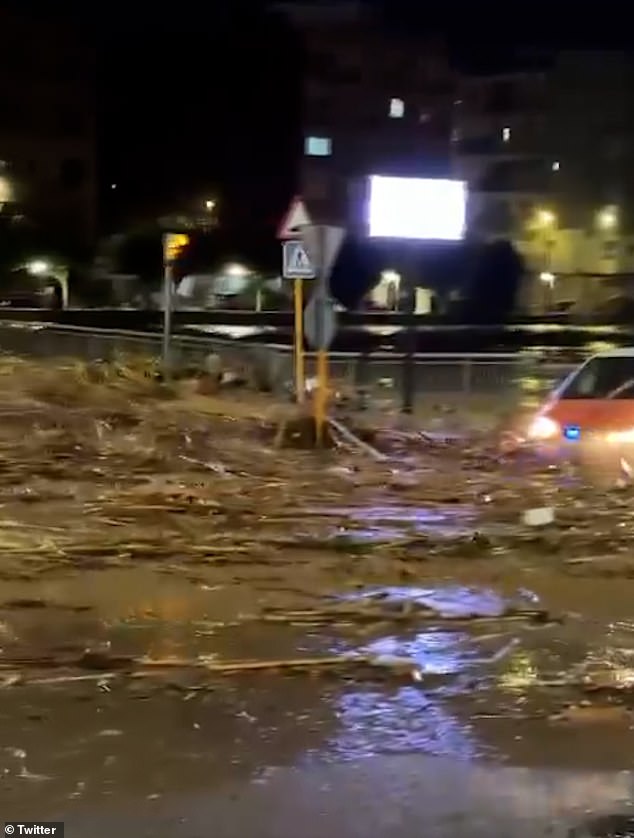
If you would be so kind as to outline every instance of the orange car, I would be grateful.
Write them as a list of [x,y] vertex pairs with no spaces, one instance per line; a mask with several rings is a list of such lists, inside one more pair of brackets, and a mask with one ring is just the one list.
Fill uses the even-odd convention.
[[554,390],[522,435],[516,437],[516,443],[546,452],[561,453],[592,449],[595,453],[612,460],[612,455],[621,456],[625,447],[634,453],[634,348],[624,348],[594,355],[575,370]]

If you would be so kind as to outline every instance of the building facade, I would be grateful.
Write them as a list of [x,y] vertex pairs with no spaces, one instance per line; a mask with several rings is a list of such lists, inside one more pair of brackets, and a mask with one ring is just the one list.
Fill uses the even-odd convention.
[[575,300],[590,312],[606,294],[614,294],[614,281],[601,283],[601,279],[634,273],[634,215],[631,208],[634,195],[634,104],[630,93],[634,79],[634,62],[626,53],[582,51],[543,56],[530,67],[507,74],[462,75],[453,106],[452,158],[454,175],[469,182],[468,230],[471,236],[487,240],[505,238],[512,240],[524,257],[533,281],[526,286],[525,304],[533,310]]
[[450,169],[451,94],[453,79],[442,45],[435,43],[423,44],[387,34],[373,14],[359,4],[340,2],[288,6],[286,10],[295,31],[303,43],[304,73],[302,104],[302,146],[299,173],[299,190],[313,216],[346,225],[353,230],[362,223],[365,178],[372,174],[424,176],[448,176]]
[[517,72],[482,76],[478,75],[463,76],[459,81],[453,106],[452,154],[454,176],[467,181],[469,186],[468,228],[473,235],[484,238],[513,236],[529,215],[533,203],[541,200],[549,185],[548,165],[543,143],[547,78],[543,72]]
[[96,177],[95,104],[96,55],[82,36],[67,23],[43,21],[9,12],[0,5],[0,30],[2,37],[0,48],[0,213],[13,219],[15,223],[28,225],[64,242],[87,245],[93,241],[95,235],[97,194]]

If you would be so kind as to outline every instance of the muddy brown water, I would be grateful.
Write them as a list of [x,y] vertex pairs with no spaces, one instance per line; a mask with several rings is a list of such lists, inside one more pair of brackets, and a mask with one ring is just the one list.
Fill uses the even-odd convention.
[[[236,562],[220,567],[166,560],[113,568],[101,561],[81,571],[54,564],[22,577],[6,564],[0,586],[0,661],[8,666],[0,674],[0,801],[13,817],[83,817],[82,813],[107,811],[234,787],[263,787],[286,771],[313,772],[381,761],[431,758],[474,767],[490,765],[607,772],[631,768],[634,742],[627,695],[619,695],[610,707],[557,720],[550,718],[587,698],[578,687],[586,673],[607,672],[624,683],[634,679],[634,623],[629,580],[566,576],[544,556],[521,562],[512,558],[417,562],[405,585],[387,559],[338,549],[340,544],[378,544],[421,534],[449,540],[469,534],[476,522],[471,507],[437,504],[429,508],[379,503],[368,508],[312,509],[321,538],[331,538],[335,552],[294,549],[268,562]],[[35,685],[11,684],[11,661],[27,658],[77,658],[87,649],[103,656],[134,655],[155,659],[276,660],[361,653],[416,662],[422,673],[421,682],[390,676],[372,680],[357,673],[318,674],[277,671],[210,677],[189,669],[172,668],[158,677],[98,679],[92,671],[38,670],[40,680],[89,675],[92,679]],[[280,625],[249,619],[268,608],[311,610],[327,602],[360,604],[378,597],[397,608],[406,603],[432,608],[449,617],[487,617],[481,622],[426,619],[403,627],[388,618],[370,626]],[[496,619],[507,606],[544,608],[565,619],[543,625]],[[22,516],[35,523],[40,512],[34,507]]]
[[[110,654],[148,655],[155,658],[213,656],[219,659],[272,659],[339,654],[351,651],[410,658],[422,667],[421,683],[397,680],[269,672],[201,680],[200,674],[174,669],[161,678],[60,683],[46,686],[8,686],[0,691],[0,796],[15,817],[26,817],[34,810],[54,814],[101,802],[157,799],[177,791],[198,790],[235,780],[254,782],[281,767],[302,767],[412,754],[508,765],[603,770],[631,769],[634,744],[627,696],[617,702],[623,713],[557,722],[547,717],[586,697],[564,680],[579,682],[584,672],[611,670],[622,682],[634,676],[634,628],[631,584],[626,580],[565,577],[555,569],[505,568],[490,561],[421,565],[417,585],[372,584],[337,587],[298,553],[296,567],[284,581],[265,569],[241,577],[220,568],[195,571],[164,566],[67,573],[36,582],[3,582],[0,588],[0,639],[3,657],[76,654],[87,648]],[[387,623],[362,631],[324,626],[224,625],[269,606],[311,608],[326,591],[338,602],[382,595],[389,602],[418,602],[453,616],[477,614],[490,617],[490,622],[456,625],[438,620],[401,630]],[[544,608],[566,616],[561,624],[537,626],[494,619],[509,604]]]

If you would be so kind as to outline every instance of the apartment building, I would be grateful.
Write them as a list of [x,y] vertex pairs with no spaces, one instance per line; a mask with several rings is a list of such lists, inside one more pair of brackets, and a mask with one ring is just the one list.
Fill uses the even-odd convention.
[[88,245],[94,239],[96,222],[95,105],[95,54],[83,36],[66,23],[38,19],[10,11],[0,6],[0,31],[3,35],[0,50],[0,213],[12,216],[17,223],[29,224],[65,241]]
[[353,230],[363,219],[363,186],[367,175],[374,174],[425,176],[448,176],[450,169],[451,95],[453,78],[442,44],[432,41],[424,43],[388,34],[372,11],[361,3],[321,3],[283,6],[302,44],[304,57],[302,109],[302,145],[299,172],[299,188],[313,216],[345,224]]
[[547,77],[544,72],[516,72],[465,75],[460,78],[453,103],[452,154],[454,175],[469,182],[470,196],[468,211],[468,226],[471,233],[482,238],[513,235],[525,219],[533,202],[540,200],[548,189],[552,168],[548,164],[544,143]]
[[471,236],[483,239],[510,238],[521,251],[536,281],[528,298],[556,301],[583,297],[589,309],[607,292],[614,293],[614,283],[599,283],[600,278],[634,272],[634,172],[634,104],[630,93],[634,79],[634,63],[628,53],[572,51],[540,56],[509,73],[461,75],[453,107],[452,156],[454,174],[467,180],[470,187],[468,227]]

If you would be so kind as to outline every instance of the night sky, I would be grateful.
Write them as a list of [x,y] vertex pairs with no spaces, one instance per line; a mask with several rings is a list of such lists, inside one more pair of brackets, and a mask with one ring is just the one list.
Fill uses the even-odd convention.
[[290,166],[298,146],[297,125],[298,78],[295,69],[300,56],[292,51],[285,28],[275,25],[251,2],[241,15],[238,4],[215,15],[187,3],[179,5],[179,12],[158,20],[141,15],[126,20],[126,27],[101,32],[101,133],[104,185],[117,182],[117,190],[105,194],[112,218],[116,220],[122,207],[135,206],[140,215],[154,207],[181,206],[185,211],[201,207],[206,197],[218,199],[224,223],[250,229],[260,226],[263,217],[273,227],[292,189],[293,172]]
[[[293,161],[300,147],[297,111],[301,55],[284,23],[266,18],[264,0],[195,3],[184,0],[175,4],[125,3],[117,0],[92,6],[68,0],[52,4],[32,2],[28,5],[32,15],[70,16],[99,50],[98,110],[103,222],[112,228],[170,206],[201,206],[206,197],[217,197],[222,207],[224,224],[248,231],[265,226],[273,229],[293,190]],[[531,3],[524,6],[483,3],[474,4],[422,3],[411,0],[368,0],[382,10],[385,29],[401,30],[411,36],[440,33],[445,36],[453,59],[459,66],[481,68],[504,66],[518,46],[557,47],[629,47],[629,27],[625,27],[625,14],[602,5],[600,15],[582,18],[575,4],[565,2],[559,12],[552,12],[555,4]],[[17,4],[23,14],[27,4]]]

